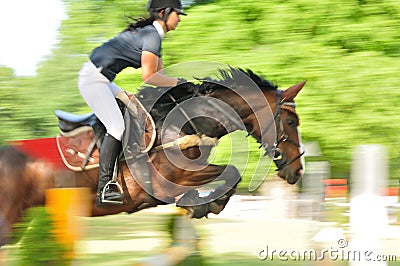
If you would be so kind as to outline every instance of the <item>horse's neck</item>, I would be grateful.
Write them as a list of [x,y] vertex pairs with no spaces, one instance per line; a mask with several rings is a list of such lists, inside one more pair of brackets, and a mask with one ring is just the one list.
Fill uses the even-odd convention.
[[210,95],[210,98],[215,99],[212,101],[210,101],[211,108],[213,108],[217,113],[221,114],[221,118],[223,119],[226,124],[223,124],[228,132],[226,133],[230,133],[237,130],[244,130],[243,119],[252,113],[251,109],[249,107],[245,101],[237,94],[230,90],[224,90]]
[[[173,106],[168,106],[169,108],[165,110],[156,110],[152,112],[153,118],[164,123],[157,123],[158,126],[165,123],[170,126],[163,129],[163,140],[167,139],[172,142],[176,136],[183,134],[187,135],[196,134],[200,135],[204,134],[211,137],[215,137],[219,138],[229,133],[239,130],[245,129],[242,120],[242,114],[246,108],[246,104],[243,104],[243,100],[238,99],[238,95],[230,90],[221,90],[205,95],[198,95],[198,97],[194,97],[180,103],[178,109]],[[184,118],[185,123],[177,121]],[[171,115],[171,110],[176,113]],[[170,119],[174,116],[174,120]]]

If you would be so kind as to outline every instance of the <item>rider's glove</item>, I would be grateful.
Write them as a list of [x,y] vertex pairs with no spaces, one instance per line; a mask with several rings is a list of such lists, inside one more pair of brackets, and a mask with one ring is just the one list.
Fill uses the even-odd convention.
[[178,78],[177,86],[178,85],[180,85],[188,82],[186,79],[182,78]]

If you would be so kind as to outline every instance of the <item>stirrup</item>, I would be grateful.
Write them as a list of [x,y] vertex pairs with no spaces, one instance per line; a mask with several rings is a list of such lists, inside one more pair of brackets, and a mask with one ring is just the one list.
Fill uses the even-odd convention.
[[[111,180],[104,186],[104,187],[101,194],[101,203],[105,203],[117,205],[122,205],[123,203],[124,194],[121,186],[117,181]],[[104,198],[105,194],[106,191],[110,189],[111,186],[115,186],[117,188],[117,192],[118,192],[121,194],[122,200],[117,200],[113,201],[111,200],[107,200]]]

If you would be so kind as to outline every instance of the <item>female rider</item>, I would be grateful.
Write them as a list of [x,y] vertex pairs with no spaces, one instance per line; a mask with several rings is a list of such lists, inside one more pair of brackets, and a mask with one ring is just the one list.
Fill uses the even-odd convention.
[[[100,207],[105,207],[105,203],[114,204],[120,204],[124,198],[121,192],[112,190],[107,184],[112,179],[116,160],[121,148],[121,139],[125,129],[124,120],[115,98],[121,90],[113,81],[116,75],[126,67],[142,68],[142,80],[149,85],[171,87],[177,85],[180,79],[167,76],[160,72],[163,68],[161,57],[161,45],[163,36],[169,31],[176,29],[180,21],[179,15],[187,15],[182,9],[181,0],[149,0],[147,7],[150,16],[145,19],[140,19],[128,26],[124,31],[95,49],[90,56],[90,61],[84,63],[79,73],[78,86],[81,94],[88,105],[106,128],[106,134],[100,149],[100,174],[98,186],[96,204]],[[151,175],[147,168],[142,174],[145,183],[149,183]],[[151,193],[148,186],[146,192]]]

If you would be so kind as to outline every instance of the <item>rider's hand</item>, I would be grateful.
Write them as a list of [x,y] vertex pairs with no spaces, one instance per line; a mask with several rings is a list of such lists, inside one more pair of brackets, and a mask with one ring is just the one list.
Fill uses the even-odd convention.
[[186,79],[182,78],[178,78],[177,86],[188,82]]

